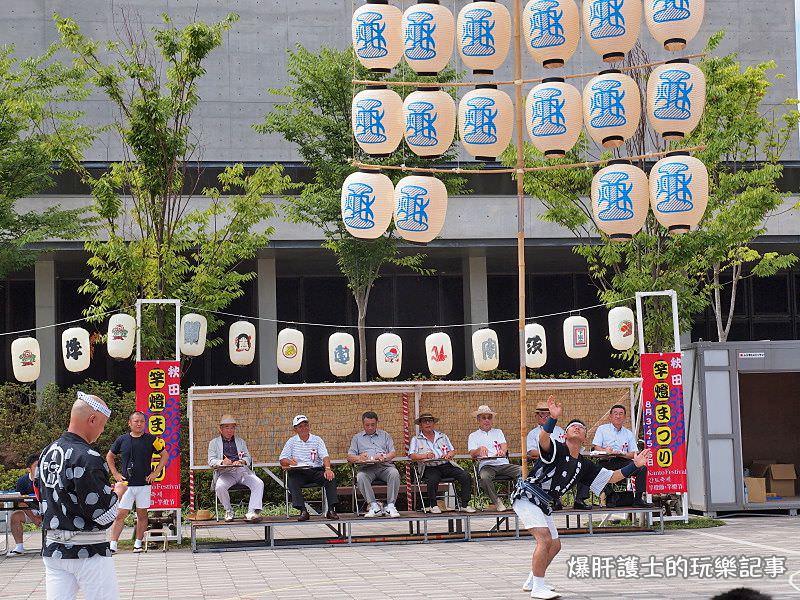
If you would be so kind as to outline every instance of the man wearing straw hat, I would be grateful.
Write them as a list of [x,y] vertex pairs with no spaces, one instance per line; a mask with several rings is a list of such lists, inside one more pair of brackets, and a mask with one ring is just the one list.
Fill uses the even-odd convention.
[[499,477],[515,479],[521,476],[521,466],[510,464],[507,456],[507,442],[502,430],[493,427],[493,418],[497,413],[493,411],[486,405],[482,405],[471,414],[478,420],[479,428],[468,437],[468,450],[473,459],[479,460],[478,470],[481,489],[486,493],[499,512],[505,512],[507,508],[497,495],[494,482]]
[[[528,457],[534,460],[538,459],[540,455],[538,439],[542,427],[547,421],[550,416],[549,409],[546,401],[543,400],[537,403],[535,410],[535,414],[537,421],[537,426],[532,429],[528,434],[526,440],[526,445]],[[560,426],[556,425],[550,436],[552,440],[565,441],[565,432]]]

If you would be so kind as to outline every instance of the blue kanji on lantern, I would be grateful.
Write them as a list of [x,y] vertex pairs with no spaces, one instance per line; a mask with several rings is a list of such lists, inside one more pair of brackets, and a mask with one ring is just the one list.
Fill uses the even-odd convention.
[[379,100],[374,98],[367,98],[361,100],[356,103],[355,127],[356,132],[355,137],[358,142],[367,144],[374,143],[381,143],[387,141],[386,131],[383,122],[385,111],[379,110],[383,103]]
[[359,58],[370,59],[382,58],[388,54],[387,41],[384,34],[387,25],[383,22],[383,15],[378,12],[364,12],[357,16],[356,37],[356,53]]
[[670,162],[659,167],[656,197],[660,200],[657,205],[657,210],[666,213],[687,212],[693,210],[693,195],[689,186],[694,176],[687,172],[691,169],[688,164],[680,162]]
[[678,69],[664,71],[660,74],[656,92],[654,115],[658,119],[688,120],[691,116],[691,104],[690,96],[695,84],[689,85],[691,74],[686,71]]
[[495,40],[492,34],[496,24],[494,19],[489,18],[494,16],[492,11],[485,9],[474,9],[464,13],[464,22],[462,30],[462,51],[465,56],[473,56],[482,57],[495,55],[496,51],[494,45]]
[[409,145],[426,147],[438,144],[437,131],[435,125],[437,118],[437,113],[434,112],[434,104],[428,102],[421,101],[408,104],[407,108],[408,112],[406,120],[406,140]]
[[629,173],[618,171],[613,171],[604,174],[598,178],[598,204],[601,209],[598,213],[598,219],[602,221],[625,221],[634,217],[633,206],[630,194],[633,189],[633,184],[629,183],[630,177]]
[[590,123],[592,127],[599,128],[618,127],[626,124],[625,108],[622,102],[626,94],[622,87],[622,82],[612,79],[596,82],[592,87],[592,92],[590,110],[592,116]]
[[557,0],[543,0],[530,5],[531,14],[529,22],[530,42],[532,48],[543,48],[559,46],[565,43],[564,27],[562,23],[563,10],[559,10],[559,4]]
[[536,137],[545,137],[563,134],[567,132],[566,120],[563,110],[567,100],[562,99],[563,92],[560,88],[541,88],[534,92],[531,113],[532,135]]
[[470,99],[467,103],[468,108],[465,113],[465,129],[463,140],[468,143],[484,145],[485,144],[492,144],[497,142],[497,128],[495,121],[499,111],[491,108],[496,104],[495,99],[488,97],[481,96]]
[[497,344],[494,338],[488,338],[482,342],[481,347],[482,354],[483,360],[489,360],[493,359],[497,357],[498,351]]
[[590,22],[593,26],[590,33],[592,39],[601,39],[624,36],[626,32],[625,19],[622,10],[625,0],[597,0],[590,6]]
[[690,6],[690,0],[652,0],[654,12],[653,17],[654,22],[659,23],[679,21],[688,19],[691,15]]
[[333,353],[333,358],[334,362],[347,365],[350,361],[350,348],[347,346],[339,344],[341,345],[336,346]]
[[344,209],[345,214],[343,219],[345,224],[349,227],[356,229],[367,230],[375,226],[375,216],[372,208],[377,198],[373,194],[374,190],[372,186],[361,182],[355,182],[348,185]]
[[417,185],[407,185],[400,188],[400,196],[397,207],[396,214],[396,228],[406,231],[420,232],[429,230],[427,207],[430,205],[429,192],[427,188]]
[[405,33],[405,54],[408,59],[417,60],[428,60],[433,58],[437,55],[436,44],[433,34],[437,27],[436,23],[433,23],[434,17],[430,12],[424,11],[417,11],[408,15]]

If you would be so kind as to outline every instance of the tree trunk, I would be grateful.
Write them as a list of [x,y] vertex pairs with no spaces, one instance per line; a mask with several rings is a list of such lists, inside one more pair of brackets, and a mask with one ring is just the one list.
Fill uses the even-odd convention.
[[712,303],[712,308],[715,316],[715,320],[719,342],[725,342],[728,337],[722,322],[722,305],[720,287],[720,263],[715,263],[713,267],[713,279],[714,289]]
[[358,315],[357,320],[358,338],[359,374],[359,379],[362,383],[367,381],[367,366],[366,331],[365,325],[369,291],[363,291],[354,292],[354,296],[357,307]]

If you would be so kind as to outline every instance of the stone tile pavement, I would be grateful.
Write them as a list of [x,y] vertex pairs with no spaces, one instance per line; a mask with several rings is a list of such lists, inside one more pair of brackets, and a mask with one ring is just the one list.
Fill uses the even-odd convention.
[[[532,545],[531,539],[449,543],[262,550],[239,552],[191,554],[187,549],[135,555],[126,550],[114,557],[123,598],[232,600],[237,599],[412,599],[521,599],[529,596],[519,588],[527,574]],[[563,598],[577,600],[658,599],[707,599],[718,592],[746,584],[778,599],[800,598],[800,517],[745,517],[728,520],[725,527],[701,530],[668,531],[664,535],[565,537],[562,551],[548,573],[548,580],[557,587]],[[700,559],[733,556],[740,566],[743,558],[784,557],[786,572],[774,578],[744,579],[737,578],[661,577],[630,579],[618,579],[615,565],[610,578],[571,578],[568,563],[578,569],[584,557],[594,557],[596,569],[617,564],[617,556],[638,556],[643,564],[653,555],[654,572],[664,575],[664,558],[677,555]],[[0,560],[0,600],[45,599],[44,578],[40,558],[33,552],[25,556]],[[640,565],[640,575],[650,570]],[[36,538],[31,536],[30,546],[34,547]]]

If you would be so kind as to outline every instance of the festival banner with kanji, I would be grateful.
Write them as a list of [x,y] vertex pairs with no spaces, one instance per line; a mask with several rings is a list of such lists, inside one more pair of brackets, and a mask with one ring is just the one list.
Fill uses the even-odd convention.
[[653,494],[687,492],[686,448],[681,353],[666,353],[664,354],[641,354],[643,414],[643,427],[645,446],[652,450],[651,462],[648,466],[647,481],[647,492]]
[[[153,482],[151,490],[151,509],[179,509],[181,505],[180,482],[180,455],[179,448],[180,426],[180,361],[138,361],[136,365],[136,408],[145,414],[148,432],[157,436],[157,446],[163,445],[164,451],[169,452],[169,459],[165,471]],[[159,456],[154,454],[151,459],[153,469],[159,463]]]

